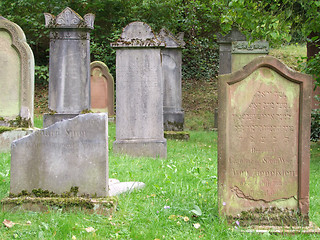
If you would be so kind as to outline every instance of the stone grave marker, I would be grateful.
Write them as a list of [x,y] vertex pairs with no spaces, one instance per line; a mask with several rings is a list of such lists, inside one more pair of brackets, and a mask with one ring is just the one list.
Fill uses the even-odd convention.
[[164,131],[183,131],[184,127],[184,112],[182,108],[182,96],[181,83],[182,73],[181,69],[182,63],[182,49],[185,44],[183,40],[184,33],[179,33],[176,37],[170,32],[164,28],[159,32],[159,38],[166,44],[165,48],[161,50],[162,57],[163,79],[163,105]]
[[231,57],[231,72],[234,72],[241,69],[244,66],[250,62],[254,59],[261,56],[268,55],[269,51],[269,43],[266,41],[256,41],[252,43],[250,43],[247,41],[234,41],[236,42],[232,42]]
[[51,191],[57,194],[61,194],[65,192],[70,191],[71,187],[78,187],[78,192],[79,196],[85,194],[92,196],[104,197],[108,195],[108,118],[107,114],[100,113],[82,114],[72,119],[62,121],[54,124],[46,128],[35,132],[12,143],[11,158],[11,167],[10,192],[14,194],[18,194],[25,190],[30,192],[34,189],[39,189]]
[[219,211],[221,215],[226,216],[229,222],[239,220],[241,226],[256,224],[261,225],[308,225],[309,221],[308,215],[309,211],[309,168],[310,120],[312,81],[310,76],[296,72],[288,68],[275,58],[269,56],[256,58],[241,70],[233,73],[219,76],[219,113],[218,146],[218,179]]
[[[2,125],[7,126],[12,125],[15,127],[33,127],[34,102],[34,58],[33,53],[26,41],[25,35],[22,29],[16,24],[0,16],[0,87],[1,91],[0,98],[0,126]],[[8,121],[14,121],[11,123]]]
[[116,88],[116,140],[113,146],[114,152],[137,156],[158,157],[165,158],[167,150],[166,139],[164,138],[163,121],[163,90],[162,85],[163,79],[161,61],[161,49],[164,45],[154,34],[150,26],[142,22],[132,22],[126,26],[117,42],[110,45],[116,49],[116,77],[117,81]]
[[91,74],[91,110],[94,112],[108,112],[109,117],[115,115],[114,108],[114,80],[112,76],[109,71],[107,65],[99,61],[95,61],[90,64]]
[[90,110],[90,73],[89,69],[90,61],[90,32],[93,28],[94,18],[94,14],[86,14],[83,18],[69,7],[67,7],[56,17],[48,13],[44,13],[45,19],[45,26],[50,29],[50,45],[49,68],[49,109],[54,113],[44,114],[44,128],[58,121],[74,117],[83,111]]

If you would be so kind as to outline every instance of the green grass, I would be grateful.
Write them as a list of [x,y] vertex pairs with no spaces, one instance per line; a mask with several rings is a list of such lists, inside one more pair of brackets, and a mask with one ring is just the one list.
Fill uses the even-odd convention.
[[[120,195],[118,210],[111,218],[97,215],[87,215],[80,212],[74,212],[64,213],[60,211],[50,211],[43,213],[26,212],[21,213],[0,212],[0,221],[7,219],[18,224],[8,230],[4,225],[0,224],[0,239],[70,239],[74,236],[79,239],[226,239],[319,239],[314,235],[303,235],[287,236],[246,234],[230,230],[224,220],[219,219],[217,205],[217,133],[212,131],[190,131],[191,138],[189,142],[168,140],[168,159],[135,158],[127,156],[115,156],[112,151],[112,143],[115,139],[115,124],[109,124],[109,172],[110,178],[116,178],[122,181],[141,181],[146,183],[146,188],[127,194]],[[319,190],[320,179],[319,175],[320,167],[320,145],[313,144],[311,149],[310,194],[310,218],[315,224],[320,225],[320,201]],[[9,183],[10,153],[0,154],[0,198],[7,196],[9,191]],[[203,214],[197,218],[193,218],[191,211],[195,205],[199,206]],[[95,233],[86,232],[86,227],[94,227]],[[201,226],[198,230],[192,225],[198,222]],[[28,220],[32,224],[27,224]]]
[[297,71],[302,71],[299,61],[301,61],[301,58],[303,58],[307,57],[307,51],[306,44],[291,44],[289,45],[285,45],[280,48],[276,49],[270,49],[270,51],[269,55],[273,56],[279,59],[289,67]]

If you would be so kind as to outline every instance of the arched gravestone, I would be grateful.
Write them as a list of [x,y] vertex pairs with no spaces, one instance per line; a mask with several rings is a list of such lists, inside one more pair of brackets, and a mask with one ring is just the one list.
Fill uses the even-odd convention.
[[219,212],[231,222],[237,219],[241,222],[242,226],[254,224],[265,225],[308,225],[309,199],[309,166],[310,122],[312,79],[309,75],[301,74],[290,69],[273,57],[259,57],[252,61],[241,70],[233,73],[219,76],[219,118],[218,141],[218,178]]
[[94,112],[108,112],[109,117],[115,115],[114,110],[114,80],[112,76],[109,71],[107,65],[99,61],[95,61],[90,64],[91,74],[91,110]]
[[14,120],[18,117],[21,117],[28,126],[33,126],[34,102],[34,58],[33,53],[26,41],[25,35],[21,28],[16,24],[0,16],[0,87],[1,91],[0,98],[0,125],[8,125],[8,120]]
[[114,152],[135,156],[158,157],[165,158],[167,153],[166,139],[164,138],[163,121],[163,79],[161,63],[161,54],[160,50],[164,45],[154,34],[150,26],[142,22],[132,22],[126,26],[117,42],[111,44],[112,47],[116,48],[116,138],[113,147]]
[[183,40],[184,33],[179,33],[176,37],[170,32],[166,29],[162,28],[158,35],[161,40],[167,44],[165,48],[161,50],[162,58],[163,77],[164,79],[163,87],[164,91],[163,96],[163,103],[164,131],[183,131],[184,125],[184,112],[182,108],[182,96],[181,83],[182,73],[181,69],[182,63],[182,47],[183,49],[185,44]]

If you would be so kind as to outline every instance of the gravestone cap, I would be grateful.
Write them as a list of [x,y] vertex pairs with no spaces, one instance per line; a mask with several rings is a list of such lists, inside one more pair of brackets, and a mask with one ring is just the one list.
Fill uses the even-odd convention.
[[246,36],[242,33],[236,28],[234,27],[227,35],[223,36],[222,34],[218,33],[217,36],[217,42],[220,43],[230,43],[234,41],[244,41],[246,40]]
[[160,40],[166,44],[166,48],[184,48],[185,44],[184,39],[183,41],[184,35],[184,33],[182,32],[178,33],[177,36],[174,36],[170,31],[165,28],[162,28],[159,33],[158,36]]
[[143,22],[132,22],[125,27],[120,37],[116,42],[112,43],[111,44],[112,47],[164,47],[165,43],[161,41],[157,38],[153,32],[153,31],[149,25]]
[[95,15],[91,13],[86,14],[83,18],[77,13],[73,10],[67,6],[59,15],[55,16],[49,13],[44,13],[45,19],[45,26],[48,28],[76,28],[93,29]]
[[236,41],[232,42],[232,48],[231,52],[234,54],[249,53],[268,54],[269,52],[269,43],[266,41],[258,41],[250,43],[251,42],[245,41]]

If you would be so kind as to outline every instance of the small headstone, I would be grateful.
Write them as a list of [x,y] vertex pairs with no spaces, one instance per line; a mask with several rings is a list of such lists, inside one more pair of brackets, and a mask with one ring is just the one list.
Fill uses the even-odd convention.
[[116,132],[116,140],[113,147],[114,152],[135,156],[158,157],[165,158],[167,151],[166,139],[164,139],[163,120],[163,92],[162,85],[163,79],[161,63],[161,48],[165,44],[157,39],[149,25],[142,22],[133,22],[126,26],[117,42],[113,43],[112,47],[116,48]]
[[112,76],[109,71],[107,65],[99,61],[95,61],[90,64],[91,74],[91,110],[94,112],[108,112],[108,116],[112,116],[115,114],[114,111],[114,80]]
[[182,63],[182,49],[186,43],[183,40],[184,33],[180,33],[179,35],[175,36],[167,30],[163,28],[159,34],[159,38],[166,44],[165,48],[161,50],[162,57],[163,79],[163,105],[164,131],[183,131],[184,125],[184,112],[182,108],[182,94],[181,85],[182,73],[181,69]]
[[71,187],[78,187],[78,195],[103,196],[108,196],[108,115],[101,113],[80,115],[72,119],[58,122],[44,129],[40,130],[12,143],[11,158],[11,172],[10,193],[17,194],[24,190],[30,192],[34,189],[39,189],[51,191],[57,194],[61,194],[70,191]]
[[312,81],[310,76],[293,71],[276,59],[271,57],[259,57],[252,61],[241,70],[233,73],[219,76],[219,103],[218,178],[219,212],[231,222],[239,220],[241,226],[256,224],[261,225],[308,225],[309,221],[308,215],[309,211],[309,168],[310,120]]
[[[33,127],[34,102],[34,58],[33,53],[26,41],[25,35],[22,29],[16,24],[2,17],[0,19],[0,87],[1,91],[0,98],[0,125],[19,127]],[[16,122],[9,123],[10,120]]]
[[89,69],[90,61],[90,31],[93,29],[94,15],[90,13],[85,15],[83,18],[69,7],[67,7],[56,17],[48,13],[44,13],[45,19],[45,26],[50,29],[50,45],[49,68],[49,109],[55,114],[44,114],[44,128],[61,119],[67,119],[71,116],[75,116],[82,112],[90,110],[90,73]]

